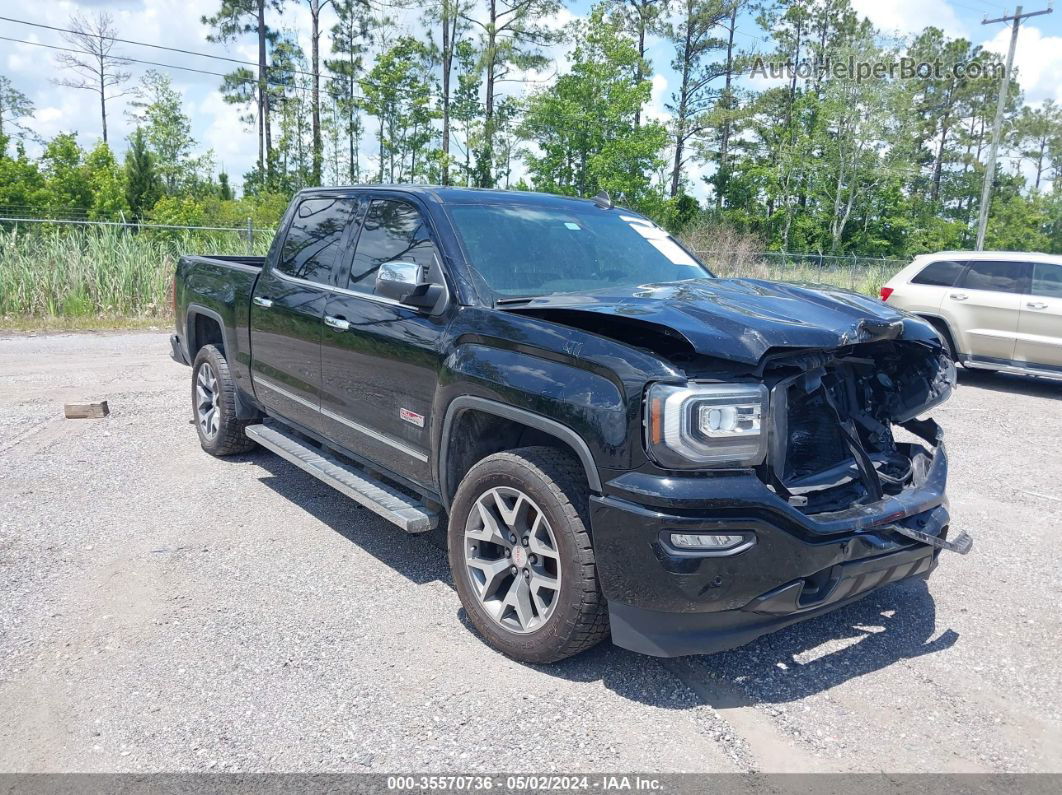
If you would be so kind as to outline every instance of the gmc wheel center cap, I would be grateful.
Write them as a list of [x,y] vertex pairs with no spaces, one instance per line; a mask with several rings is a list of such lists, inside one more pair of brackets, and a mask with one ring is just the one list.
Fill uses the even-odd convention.
[[512,563],[519,568],[523,568],[527,562],[527,553],[523,547],[519,545],[513,546],[512,555]]

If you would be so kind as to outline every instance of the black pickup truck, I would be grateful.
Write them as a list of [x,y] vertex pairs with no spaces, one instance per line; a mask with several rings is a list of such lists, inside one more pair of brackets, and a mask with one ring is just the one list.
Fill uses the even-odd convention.
[[201,446],[219,457],[265,446],[407,531],[445,534],[457,594],[472,623],[490,644],[518,660],[549,663],[579,652],[609,635],[619,646],[658,656],[715,652],[840,606],[892,581],[930,575],[941,549],[969,550],[969,536],[951,533],[945,491],[947,460],[938,424],[919,416],[951,395],[956,372],[933,328],[922,320],[855,293],[747,279],[719,280],[690,252],[652,222],[601,197],[592,201],[529,193],[404,186],[304,190],[294,198],[266,258],[185,256],[175,274],[173,358],[192,367],[192,407]]

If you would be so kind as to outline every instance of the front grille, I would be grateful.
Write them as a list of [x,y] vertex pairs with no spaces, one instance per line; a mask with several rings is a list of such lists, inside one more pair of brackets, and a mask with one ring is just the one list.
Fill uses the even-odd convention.
[[788,395],[787,440],[782,480],[786,483],[819,473],[836,466],[851,458],[838,424],[836,417],[827,403],[821,389],[808,394],[801,388],[795,386],[790,388]]

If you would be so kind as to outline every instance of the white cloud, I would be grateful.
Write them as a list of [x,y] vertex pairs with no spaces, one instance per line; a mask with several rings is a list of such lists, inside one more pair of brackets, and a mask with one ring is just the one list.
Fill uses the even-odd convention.
[[969,36],[966,27],[961,21],[956,13],[947,2],[926,2],[926,0],[853,0],[853,8],[860,15],[869,18],[873,24],[886,33],[915,34],[930,26],[939,28],[951,38]]
[[194,127],[201,130],[199,141],[202,149],[212,149],[218,169],[228,172],[233,185],[242,183],[242,175],[257,158],[256,132],[251,130],[239,120],[240,113],[237,107],[226,103],[220,91],[212,91],[196,107],[192,115],[196,123]]
[[657,73],[652,76],[651,83],[651,94],[649,102],[643,106],[643,115],[646,119],[666,122],[671,118],[671,114],[665,109],[665,104],[668,98],[668,80],[664,75]]
[[[1017,71],[1017,78],[1027,101],[1037,103],[1047,99],[1062,101],[1062,36],[1045,36],[1038,27],[1022,26],[1015,52],[1014,65]],[[986,50],[998,53],[1005,58],[1009,47],[1010,26],[1001,26],[994,36],[983,44]]]

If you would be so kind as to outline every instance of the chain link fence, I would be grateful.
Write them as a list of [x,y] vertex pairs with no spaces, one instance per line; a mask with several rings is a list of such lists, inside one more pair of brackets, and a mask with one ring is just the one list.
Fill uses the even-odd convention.
[[[260,242],[271,240],[275,227],[256,227],[250,217],[242,226],[183,225],[130,221],[97,220],[88,218],[86,209],[61,208],[48,212],[37,211],[32,216],[23,212],[26,208],[15,205],[0,205],[0,230],[17,230],[20,225],[28,229],[52,227],[71,227],[125,230],[129,232],[168,233],[169,239],[179,239],[182,235],[199,239],[226,238],[241,240],[245,244],[246,253],[251,254],[260,249]],[[225,248],[230,249],[229,241],[225,241]],[[228,250],[224,253],[238,253]]]
[[872,295],[876,295],[884,283],[909,263],[909,260],[893,258],[849,255],[827,255],[814,253],[725,251],[700,251],[695,252],[717,275],[732,278],[757,278],[800,283],[821,284],[844,288]]

